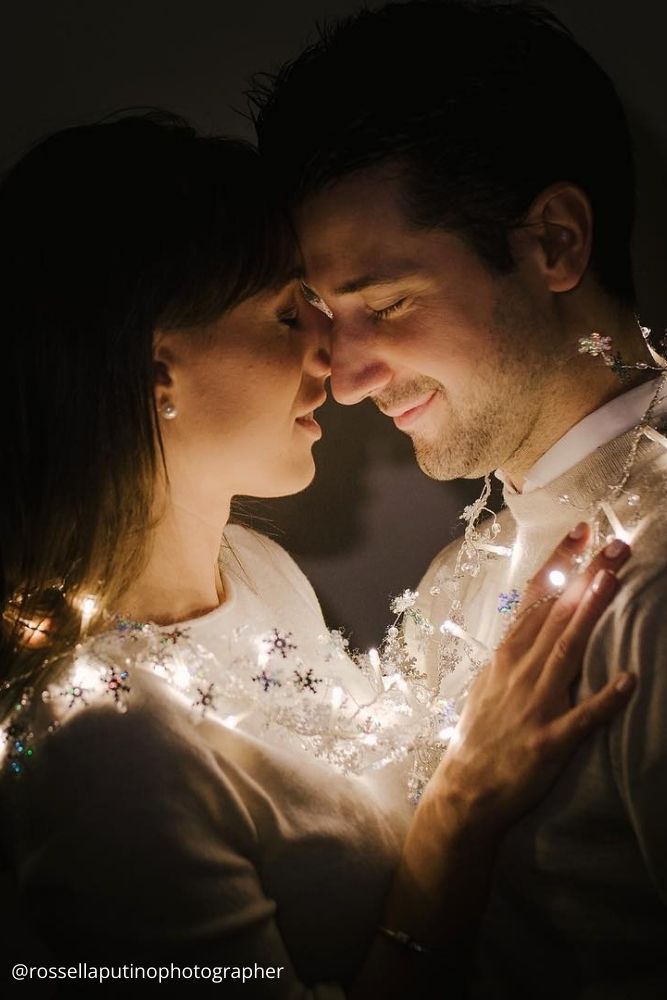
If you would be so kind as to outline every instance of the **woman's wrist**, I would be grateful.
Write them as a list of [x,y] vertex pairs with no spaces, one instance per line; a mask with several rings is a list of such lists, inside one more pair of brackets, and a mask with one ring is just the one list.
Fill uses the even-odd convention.
[[451,850],[470,847],[471,840],[480,847],[493,848],[504,833],[509,823],[504,811],[500,792],[488,786],[481,775],[473,774],[470,768],[461,767],[456,760],[445,758],[424,791],[416,816],[421,811],[428,812],[429,823],[438,829]]

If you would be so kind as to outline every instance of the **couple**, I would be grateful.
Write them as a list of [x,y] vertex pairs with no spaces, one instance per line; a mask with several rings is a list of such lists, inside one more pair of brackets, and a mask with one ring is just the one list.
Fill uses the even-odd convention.
[[[7,898],[33,941],[59,960],[142,958],[188,965],[273,967],[275,976],[243,985],[250,995],[296,997],[438,996],[463,975],[470,996],[655,997],[664,985],[660,951],[665,929],[663,685],[659,665],[663,619],[661,373],[636,324],[628,246],[632,220],[632,165],[623,115],[607,78],[560,27],[534,8],[452,3],[391,5],[337,27],[255,96],[260,155],[232,140],[200,138],[178,121],[131,117],[59,133],[35,148],[7,176],[0,191],[3,300],[8,333],[2,521],[3,858]],[[405,630],[388,637],[381,668],[369,658],[356,665],[325,627],[310,585],[278,546],[228,521],[235,495],[276,496],[304,488],[312,478],[317,409],[328,377],[340,403],[371,397],[412,438],[421,468],[436,477],[503,475],[507,509],[496,521],[478,521],[486,495],[469,511],[464,539],[435,559],[418,593],[398,604]],[[404,793],[414,775],[428,775],[415,809]],[[34,961],[19,935],[13,960]],[[615,590],[631,536],[634,553]]]

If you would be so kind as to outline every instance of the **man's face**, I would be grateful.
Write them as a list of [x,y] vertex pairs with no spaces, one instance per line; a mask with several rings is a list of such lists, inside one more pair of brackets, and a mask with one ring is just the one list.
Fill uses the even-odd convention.
[[551,364],[556,364],[560,338],[550,298],[531,262],[520,262],[511,275],[496,274],[458,235],[438,229],[415,228],[409,223],[400,200],[400,181],[375,168],[348,177],[304,203],[296,218],[305,264],[306,295],[311,289],[332,315],[332,392],[340,403],[353,404],[368,396],[411,437],[419,466],[434,479],[471,478],[511,463],[525,447],[545,400],[545,387]]

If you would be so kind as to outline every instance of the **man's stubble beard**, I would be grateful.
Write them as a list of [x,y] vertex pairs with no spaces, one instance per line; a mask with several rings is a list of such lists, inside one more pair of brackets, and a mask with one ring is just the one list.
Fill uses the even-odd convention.
[[448,400],[446,391],[443,387],[438,391],[442,401],[440,405],[449,411],[438,429],[431,435],[414,433],[411,437],[417,463],[422,471],[431,478],[442,481],[460,478],[478,478],[486,473],[489,463],[488,456],[494,452],[495,430],[501,415],[494,400],[481,405],[471,405],[457,412]]
[[457,403],[453,402],[444,386],[432,379],[417,380],[408,388],[413,397],[435,389],[440,399],[433,400],[445,413],[431,433],[416,431],[410,435],[419,467],[429,477],[441,481],[462,478],[478,478],[502,467],[520,453],[533,431],[549,367],[554,361],[548,346],[548,318],[538,313],[533,304],[508,283],[504,294],[497,299],[489,325],[489,354],[496,362],[479,366],[465,394]]

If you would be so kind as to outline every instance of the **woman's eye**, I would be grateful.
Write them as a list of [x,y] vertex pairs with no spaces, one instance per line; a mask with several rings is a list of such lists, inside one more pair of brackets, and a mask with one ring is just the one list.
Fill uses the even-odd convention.
[[278,314],[278,319],[280,323],[289,327],[293,327],[297,326],[299,319],[298,309],[294,307]]
[[394,303],[380,310],[371,310],[373,319],[378,320],[384,319],[401,310],[407,301],[406,298],[401,298]]

